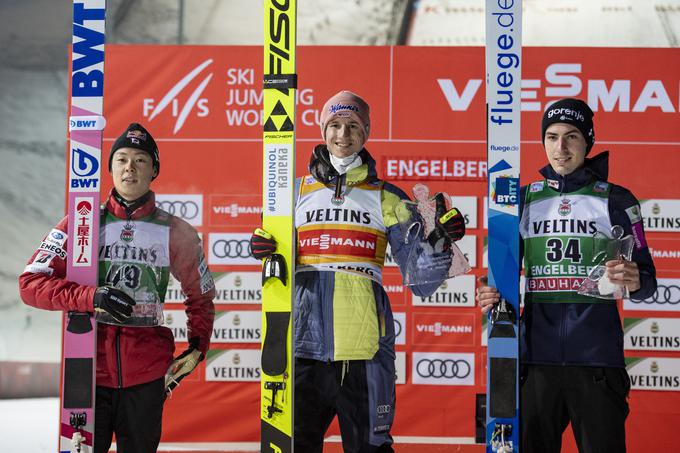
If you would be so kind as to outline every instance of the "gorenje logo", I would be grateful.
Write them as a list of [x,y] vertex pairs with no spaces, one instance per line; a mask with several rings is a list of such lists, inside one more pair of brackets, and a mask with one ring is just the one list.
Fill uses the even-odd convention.
[[172,116],[177,118],[172,134],[177,134],[184,124],[195,105],[197,108],[197,117],[204,117],[209,114],[208,99],[200,97],[213,76],[213,73],[209,73],[194,90],[181,107],[178,97],[185,87],[213,62],[213,59],[208,59],[196,67],[174,85],[163,97],[156,105],[156,100],[152,98],[145,98],[143,101],[143,116],[148,118],[150,122],[170,105],[171,107]]

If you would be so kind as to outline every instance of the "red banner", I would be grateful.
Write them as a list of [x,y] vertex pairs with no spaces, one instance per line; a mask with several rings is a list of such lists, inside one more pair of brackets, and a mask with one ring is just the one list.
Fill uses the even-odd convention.
[[[262,52],[260,47],[111,46],[107,46],[107,76],[105,94],[105,149],[130,122],[144,123],[159,144],[161,171],[153,189],[163,196],[164,208],[184,217],[201,232],[213,273],[243,272],[237,279],[226,274],[217,282],[220,291],[256,292],[258,263],[242,256],[243,241],[260,222],[261,188]],[[476,226],[469,225],[468,236],[486,236],[483,219],[486,184],[484,62],[483,48],[355,47],[303,47],[299,49],[297,124],[297,175],[304,175],[313,145],[320,143],[319,112],[327,97],[344,88],[361,94],[371,106],[371,134],[366,147],[377,161],[380,176],[393,181],[409,193],[416,180],[426,182],[433,191],[444,190],[472,207],[465,216],[477,218]],[[527,48],[524,52],[522,94],[522,184],[539,179],[538,169],[547,163],[539,136],[541,112],[552,101],[565,96],[585,98],[595,112],[596,144],[591,154],[611,150],[610,180],[630,188],[639,198],[652,199],[649,216],[680,217],[674,200],[680,197],[675,168],[680,167],[679,89],[680,51],[671,49]],[[481,313],[469,304],[415,305],[409,291],[403,287],[396,267],[387,266],[384,281],[401,325],[397,351],[406,356],[401,369],[394,436],[474,437],[474,395],[484,393],[485,347],[480,343]],[[251,353],[259,344],[212,343],[214,360],[203,363],[191,380],[184,381],[165,408],[163,442],[202,442],[257,441],[259,434],[259,384],[245,380],[206,381],[207,376],[258,376],[259,364]],[[658,451],[680,421],[680,408],[667,393],[633,390],[628,435],[630,451]],[[428,382],[436,377],[416,376],[419,371],[412,359],[414,352],[421,361],[449,355],[471,367],[462,381],[436,382],[444,385],[414,384],[415,377]],[[668,220],[669,229],[647,233],[661,274],[678,272],[678,232]],[[449,281],[445,292],[453,299],[471,299],[472,283]],[[228,310],[258,311],[252,301],[229,300]],[[484,275],[481,240],[473,274]],[[172,302],[167,309],[183,310],[182,304]],[[239,367],[239,373],[229,373],[224,367]],[[473,240],[470,252],[478,252]]]

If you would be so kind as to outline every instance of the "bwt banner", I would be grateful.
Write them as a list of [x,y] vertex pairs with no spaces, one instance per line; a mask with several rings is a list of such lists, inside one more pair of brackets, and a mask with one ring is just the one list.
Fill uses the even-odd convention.
[[[476,277],[486,274],[486,112],[484,87],[484,48],[355,47],[303,47],[299,49],[297,113],[297,176],[304,175],[313,145],[320,143],[319,115],[326,98],[345,88],[362,95],[371,106],[371,136],[366,146],[378,164],[379,175],[410,192],[416,181],[428,184],[433,191],[447,191],[466,218],[468,234],[460,246],[473,265],[473,273],[447,281],[429,298],[414,297],[403,285],[398,269],[387,250],[384,283],[396,313],[398,372],[398,399],[394,436],[474,438],[475,395],[485,392],[486,359],[483,320],[474,300]],[[105,100],[106,129],[103,162],[113,141],[130,122],[142,122],[158,141],[162,171],[154,183],[158,206],[190,222],[201,233],[208,264],[216,279],[218,312],[209,356],[167,401],[164,417],[163,442],[255,442],[259,435],[259,306],[261,299],[258,261],[250,256],[248,237],[260,223],[262,164],[261,127],[268,114],[262,111],[262,49],[258,47],[120,46],[107,46]],[[671,49],[528,48],[523,49],[521,153],[523,185],[540,178],[538,170],[547,163],[539,134],[542,111],[553,101],[564,96],[584,98],[595,111],[595,145],[591,155],[610,149],[610,181],[629,187],[641,201],[644,222],[662,282],[658,293],[646,301],[627,300],[620,306],[626,322],[626,353],[634,380],[628,429],[630,451],[653,451],[654,433],[680,424],[680,410],[667,393],[679,391],[678,301],[680,274],[680,190],[676,169],[680,167],[680,50]],[[170,282],[166,300],[166,320],[182,352],[187,338],[182,292],[177,282]],[[110,178],[103,175],[104,189],[111,188]],[[665,417],[651,417],[652,411],[664,412]]]

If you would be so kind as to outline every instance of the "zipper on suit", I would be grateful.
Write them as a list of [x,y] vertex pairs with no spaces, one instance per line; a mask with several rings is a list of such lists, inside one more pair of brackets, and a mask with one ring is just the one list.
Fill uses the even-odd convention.
[[118,372],[118,388],[122,388],[123,386],[122,370],[120,348],[120,328],[116,328],[116,356]]

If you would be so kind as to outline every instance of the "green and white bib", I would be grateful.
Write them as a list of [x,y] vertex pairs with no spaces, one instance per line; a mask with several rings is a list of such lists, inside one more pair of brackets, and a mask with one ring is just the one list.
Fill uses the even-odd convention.
[[[121,219],[106,211],[101,215],[99,261],[99,284],[114,286],[131,296],[136,302],[132,317],[123,325],[128,326],[157,326],[163,324],[163,304],[170,273],[170,251],[169,247],[170,229],[170,215],[157,208],[150,216],[141,219],[129,220]],[[97,312],[97,321],[112,324],[121,325],[106,313]]]
[[585,186],[577,191],[566,194],[561,194],[549,186],[547,180],[533,183],[527,188],[524,207],[520,224],[520,233],[523,239],[526,286],[525,302],[548,303],[611,303],[611,301],[576,294],[580,285],[594,265],[593,258],[602,244],[592,236],[597,231],[610,235],[612,225],[609,217],[608,198],[611,186],[605,182],[598,181]]

